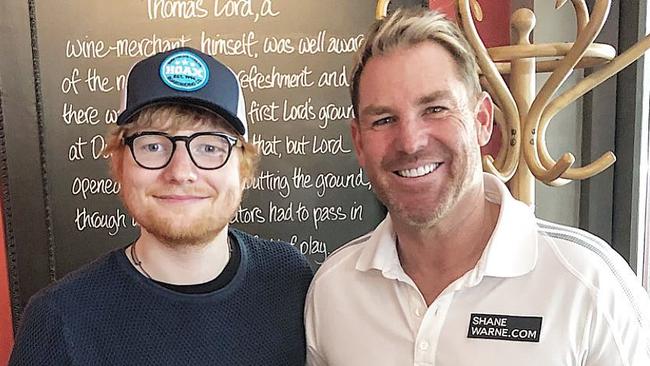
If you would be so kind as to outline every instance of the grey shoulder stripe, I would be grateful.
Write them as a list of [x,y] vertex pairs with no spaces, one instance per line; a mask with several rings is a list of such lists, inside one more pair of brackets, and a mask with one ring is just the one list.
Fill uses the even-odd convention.
[[645,319],[639,305],[636,300],[632,290],[624,279],[619,265],[615,263],[611,255],[606,252],[606,247],[611,249],[607,243],[594,235],[578,229],[538,220],[538,224],[541,233],[552,238],[562,239],[585,248],[595,254],[603,260],[608,267],[628,299],[635,313],[637,320],[642,327],[649,322]]
[[610,248],[612,247],[602,239],[584,230],[568,226],[558,224],[538,219],[537,224],[544,233],[546,229],[547,230],[556,230],[560,232],[564,232],[572,234],[584,240],[585,241],[590,242],[594,245],[601,248]]
[[[602,256],[611,257],[604,251],[612,249],[610,245],[602,239],[587,231],[580,229],[568,226],[558,224],[538,219],[537,221],[537,225],[542,233],[547,234],[553,232],[560,233],[556,235],[566,235],[566,236],[581,241],[577,243],[572,240],[571,241],[588,249],[597,248],[602,252],[597,254]],[[582,245],[582,242],[589,244],[590,245]]]
[[328,258],[333,256],[342,250],[351,246],[361,244],[369,240],[374,230],[370,232],[347,243],[334,250],[333,252],[329,254]]

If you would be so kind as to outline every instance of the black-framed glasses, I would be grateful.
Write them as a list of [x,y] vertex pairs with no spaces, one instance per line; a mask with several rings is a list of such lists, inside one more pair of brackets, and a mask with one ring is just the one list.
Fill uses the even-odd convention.
[[220,132],[200,132],[187,136],[171,136],[163,132],[151,131],[144,131],[123,138],[125,145],[129,146],[133,157],[137,164],[146,169],[162,169],[170,163],[176,149],[176,141],[183,141],[193,163],[200,169],[211,170],[218,169],[227,163],[233,148],[237,143],[237,138]]

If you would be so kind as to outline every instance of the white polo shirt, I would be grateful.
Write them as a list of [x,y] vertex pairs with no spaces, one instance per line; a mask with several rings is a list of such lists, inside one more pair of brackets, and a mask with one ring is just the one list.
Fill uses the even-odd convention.
[[358,366],[434,365],[439,366],[567,365],[612,366],[617,365],[650,366],[650,300],[625,261],[603,241],[583,231],[537,220],[529,207],[513,198],[503,184],[490,174],[484,174],[487,199],[501,206],[497,225],[477,266],[449,285],[429,307],[414,283],[404,272],[399,262],[390,215],[372,232],[347,244],[331,256],[318,271],[308,293],[305,315],[309,365]]

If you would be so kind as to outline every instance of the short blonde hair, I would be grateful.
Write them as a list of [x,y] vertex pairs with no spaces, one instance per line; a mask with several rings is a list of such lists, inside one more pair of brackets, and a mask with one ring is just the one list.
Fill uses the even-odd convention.
[[251,184],[255,177],[259,160],[259,153],[254,144],[245,141],[225,119],[206,110],[191,106],[176,104],[161,104],[147,107],[137,114],[130,123],[119,126],[115,126],[108,132],[105,153],[110,155],[109,164],[112,177],[119,182],[121,178],[120,168],[115,162],[122,162],[123,156],[127,149],[123,142],[124,137],[134,133],[154,126],[158,129],[162,129],[171,133],[184,129],[193,129],[208,125],[222,127],[229,133],[237,137],[242,147],[242,155],[240,161],[240,173],[243,186],[247,186]]
[[359,84],[361,75],[367,63],[372,57],[386,54],[401,47],[410,47],[425,42],[433,42],[445,48],[451,55],[455,61],[457,70],[471,97],[477,97],[481,91],[479,80],[479,68],[474,54],[469,44],[457,25],[445,17],[442,13],[426,9],[400,8],[388,17],[374,23],[365,38],[363,45],[358,51],[355,58],[355,64],[351,73],[350,93],[355,114],[358,118],[359,96]]

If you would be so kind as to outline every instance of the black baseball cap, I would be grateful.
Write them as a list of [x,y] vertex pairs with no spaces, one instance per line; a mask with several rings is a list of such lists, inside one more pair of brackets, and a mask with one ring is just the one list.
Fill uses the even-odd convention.
[[126,88],[122,95],[122,104],[121,111],[117,119],[117,125],[124,125],[130,123],[133,117],[144,108],[152,105],[167,103],[190,105],[208,110],[222,117],[231,124],[234,129],[247,140],[248,132],[244,100],[242,90],[237,77],[231,69],[211,56],[190,47],[182,47],[153,55],[134,64],[128,75]]

